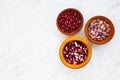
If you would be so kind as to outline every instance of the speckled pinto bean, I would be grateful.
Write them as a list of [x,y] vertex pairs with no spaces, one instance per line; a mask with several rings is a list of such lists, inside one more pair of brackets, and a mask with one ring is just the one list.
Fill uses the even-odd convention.
[[110,29],[111,31],[110,26],[106,21],[98,19],[97,19],[95,20],[93,20],[90,24],[88,28],[88,32],[91,38],[98,41],[102,41],[103,40],[107,38],[105,37],[108,37],[110,33]]
[[65,46],[63,52],[64,57],[67,62],[71,64],[76,64],[74,65],[79,64],[85,61],[88,55],[88,49],[87,48],[82,42],[78,41],[75,40],[75,41],[68,42]]
[[58,18],[58,25],[63,32],[65,32],[69,33],[77,29],[78,29],[80,22],[81,24],[81,19],[79,15],[78,16],[77,12],[73,11],[66,11],[62,13],[61,13]]

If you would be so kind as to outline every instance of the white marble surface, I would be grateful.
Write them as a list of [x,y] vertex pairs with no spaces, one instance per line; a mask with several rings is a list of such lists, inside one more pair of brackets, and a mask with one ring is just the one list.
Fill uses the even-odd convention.
[[[120,78],[120,0],[0,0],[0,80],[119,80]],[[85,21],[84,25],[89,18],[96,15],[102,15],[107,17],[111,19],[115,27],[115,34],[112,40],[108,43],[104,45],[95,45],[91,43],[92,48],[93,52],[92,58],[88,65],[80,69],[70,69],[63,65],[59,58],[59,47],[63,40],[67,38],[68,37],[60,33],[56,27],[56,18],[59,13],[62,10],[67,8],[71,8],[71,7],[77,9],[81,11],[84,17]],[[84,26],[83,26],[82,30],[77,34],[75,34],[83,37],[86,38],[84,32]]]

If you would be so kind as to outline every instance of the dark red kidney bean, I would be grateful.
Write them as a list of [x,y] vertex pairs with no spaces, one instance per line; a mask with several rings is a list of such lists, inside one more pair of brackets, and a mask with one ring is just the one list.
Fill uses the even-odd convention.
[[78,29],[80,22],[81,24],[81,19],[79,15],[74,11],[67,11],[65,12],[60,14],[58,18],[58,25],[63,32],[68,32],[69,33],[77,29]]

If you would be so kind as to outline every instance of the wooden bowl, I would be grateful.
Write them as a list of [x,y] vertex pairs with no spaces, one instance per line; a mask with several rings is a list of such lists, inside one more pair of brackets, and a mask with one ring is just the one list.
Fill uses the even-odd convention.
[[[64,34],[69,36],[72,35],[73,35],[79,32],[81,29],[83,25],[84,20],[82,15],[81,12],[76,9],[72,8],[68,8],[64,10],[58,15],[56,22],[57,27],[60,32]],[[61,15],[62,14],[68,11],[72,11],[76,13],[77,13],[78,16],[79,14],[81,22],[80,23],[78,27],[78,28],[71,32],[66,32],[61,30],[60,26],[58,24],[59,20],[58,20]]]
[[[92,43],[96,44],[101,45],[99,44],[104,44],[108,42],[113,38],[115,30],[114,27],[113,23],[107,18],[103,16],[95,16],[91,18],[87,21],[87,22],[85,26],[85,34],[89,41],[90,40]],[[111,28],[108,38],[107,36],[104,40],[100,41],[99,41],[92,39],[88,32],[88,28],[90,24],[93,20],[95,20],[98,19],[105,21],[110,25],[110,30]]]
[[[67,38],[65,41],[64,40],[60,47],[59,54],[59,56],[63,64],[68,67],[73,69],[77,69],[82,67],[86,65],[90,60],[92,55],[92,49],[89,43],[88,44],[88,40],[87,42],[84,38],[78,36],[75,36]],[[87,48],[88,51],[87,55],[88,53],[87,57],[82,63],[74,65],[75,64],[71,64],[65,60],[65,58],[63,54],[63,50],[64,50],[66,44],[71,41],[74,41],[75,40],[82,42]]]

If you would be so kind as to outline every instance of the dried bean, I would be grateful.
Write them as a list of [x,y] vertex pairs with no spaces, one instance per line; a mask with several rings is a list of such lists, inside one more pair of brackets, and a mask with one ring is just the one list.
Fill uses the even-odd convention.
[[68,32],[69,33],[73,31],[78,29],[80,22],[81,24],[81,19],[77,12],[73,11],[68,11],[61,13],[58,17],[58,25],[63,32]]
[[71,64],[79,64],[86,60],[86,59],[88,55],[88,49],[87,48],[82,42],[78,41],[70,41],[72,42],[68,42],[65,46],[63,51],[63,55],[64,55],[66,61]]
[[107,38],[105,37],[108,37],[111,29],[110,30],[110,26],[106,21],[98,19],[97,20],[93,20],[90,24],[88,28],[88,32],[91,38],[98,41],[101,41]]

